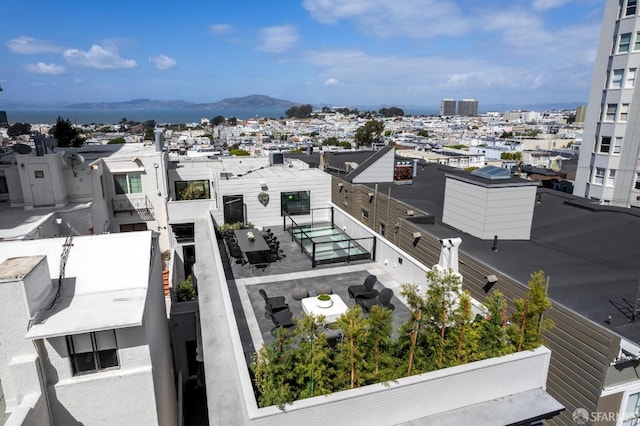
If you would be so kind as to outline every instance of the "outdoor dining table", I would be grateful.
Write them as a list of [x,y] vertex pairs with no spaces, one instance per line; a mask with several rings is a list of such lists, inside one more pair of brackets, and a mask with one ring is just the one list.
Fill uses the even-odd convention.
[[335,294],[330,294],[331,302],[332,302],[330,306],[326,307],[319,305],[317,297],[308,297],[301,300],[303,310],[306,314],[316,316],[323,315],[325,318],[325,323],[331,323],[336,322],[338,318],[348,310],[348,306],[344,302],[341,297]]
[[[258,230],[249,228],[250,229],[239,229],[234,231],[238,245],[244,254],[251,258],[253,254],[257,254],[265,262],[268,258],[270,248],[265,239]],[[254,237],[252,242],[247,235],[250,231]]]

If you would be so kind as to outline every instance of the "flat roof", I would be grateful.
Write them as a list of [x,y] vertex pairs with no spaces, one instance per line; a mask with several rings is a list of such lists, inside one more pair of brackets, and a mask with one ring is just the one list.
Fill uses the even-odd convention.
[[[498,241],[498,251],[491,250],[492,241],[479,239],[442,223],[445,182],[447,176],[469,174],[449,166],[421,163],[411,185],[396,185],[392,183],[378,183],[378,192],[385,194],[389,189],[392,197],[435,217],[435,224],[416,225],[438,239],[460,237],[463,241],[459,251],[526,285],[532,272],[543,270],[550,280],[549,289],[550,298],[608,329],[636,343],[640,342],[640,323],[632,322],[611,303],[635,303],[639,286],[640,232],[640,214],[638,210],[595,205],[588,200],[565,193],[538,187],[539,200],[535,203],[530,240]],[[368,183],[368,187],[374,188],[376,183]],[[604,323],[610,315],[611,323]],[[495,288],[500,288],[499,281]]]
[[[68,254],[60,296],[50,310],[40,310],[32,325],[25,338],[32,339],[135,326],[140,326],[142,322],[149,280],[149,266],[151,259],[152,231],[135,232],[74,237]],[[0,264],[8,258],[26,256],[46,255],[51,279],[57,281],[60,271],[60,263],[65,237],[24,241],[7,241],[0,243]]]
[[5,240],[16,240],[40,238],[38,231],[38,227],[42,225],[48,220],[53,220],[55,212],[68,212],[89,207],[90,203],[71,203],[59,208],[48,207],[27,210],[22,207],[10,207],[8,202],[6,203],[0,203],[0,241]]

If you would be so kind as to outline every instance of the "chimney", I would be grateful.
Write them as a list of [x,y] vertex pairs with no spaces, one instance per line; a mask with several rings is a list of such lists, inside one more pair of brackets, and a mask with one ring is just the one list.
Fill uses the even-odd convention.
[[163,134],[164,128],[158,128],[154,130],[155,144],[156,152],[162,152],[164,148],[164,143]]
[[440,256],[439,260],[438,265],[442,267],[445,271],[450,270],[455,273],[458,273],[459,269],[458,252],[458,248],[462,242],[462,238],[449,238],[440,240],[441,245],[442,244]]
[[11,281],[22,281],[23,285],[23,296],[29,316],[33,318],[37,312],[45,308],[52,300],[56,293],[56,289],[51,279],[48,264],[45,256],[38,255],[34,256],[16,257],[5,260],[0,266],[0,282]]

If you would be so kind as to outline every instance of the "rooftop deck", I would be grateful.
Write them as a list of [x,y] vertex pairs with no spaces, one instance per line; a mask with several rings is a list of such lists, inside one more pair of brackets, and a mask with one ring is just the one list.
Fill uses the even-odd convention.
[[400,296],[401,284],[396,281],[385,271],[380,270],[375,262],[367,260],[318,266],[313,269],[311,260],[301,249],[298,243],[292,239],[290,234],[281,227],[271,227],[271,230],[278,239],[284,256],[280,261],[272,262],[264,269],[257,269],[248,264],[242,265],[229,258],[224,251],[224,242],[219,240],[218,244],[225,266],[225,273],[232,298],[235,315],[239,325],[244,351],[250,361],[252,352],[265,342],[269,342],[273,339],[271,331],[274,326],[270,318],[265,315],[264,302],[258,291],[263,288],[269,296],[284,296],[289,308],[296,318],[301,319],[303,311],[301,301],[294,298],[292,293],[295,288],[304,288],[311,297],[319,293],[318,289],[329,286],[334,294],[338,295],[350,307],[355,305],[355,300],[349,298],[347,287],[353,285],[361,285],[369,274],[374,274],[378,280],[374,288],[379,291],[388,287],[395,292],[391,303],[395,306],[393,317],[394,330],[399,329],[400,325],[408,320],[410,313]]

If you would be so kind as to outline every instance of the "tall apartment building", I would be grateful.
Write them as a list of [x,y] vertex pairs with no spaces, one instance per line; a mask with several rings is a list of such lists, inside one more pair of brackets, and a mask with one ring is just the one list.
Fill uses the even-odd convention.
[[576,111],[575,122],[578,123],[583,123],[585,122],[586,114],[586,106],[582,105],[576,107]]
[[457,115],[462,116],[469,116],[473,117],[478,115],[478,101],[473,99],[462,99],[457,102]]
[[574,189],[574,194],[592,199],[606,205],[640,207],[640,127],[634,125],[640,113],[640,95],[635,93],[635,85],[640,63],[640,20],[638,13],[637,0],[608,0],[606,4],[585,121],[585,125]]
[[452,116],[456,115],[456,100],[447,98],[441,100],[440,115],[443,116]]

